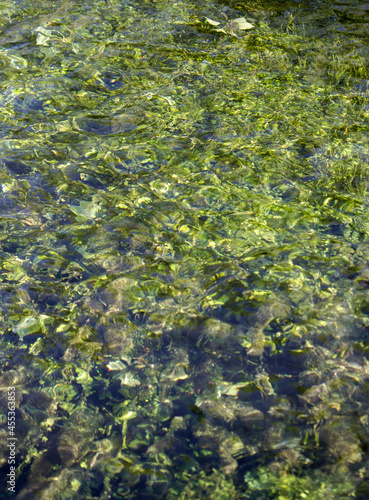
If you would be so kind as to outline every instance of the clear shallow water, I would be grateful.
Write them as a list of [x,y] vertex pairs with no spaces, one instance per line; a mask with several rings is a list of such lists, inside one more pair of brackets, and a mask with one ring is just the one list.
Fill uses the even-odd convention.
[[[368,354],[367,87],[367,40],[361,5],[283,4],[228,5],[182,2],[168,6],[167,2],[78,2],[2,3],[0,115],[1,330],[2,485],[8,473],[7,387],[16,387],[16,498],[305,498],[366,498],[368,493]],[[251,31],[236,31],[229,21],[244,16],[255,26]],[[206,18],[220,23],[221,33]]]

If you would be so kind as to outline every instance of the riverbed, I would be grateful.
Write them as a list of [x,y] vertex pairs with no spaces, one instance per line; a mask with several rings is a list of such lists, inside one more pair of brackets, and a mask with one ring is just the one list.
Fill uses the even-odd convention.
[[[1,498],[60,500],[65,499],[365,499],[369,497],[368,414],[369,389],[368,98],[368,14],[365,2],[249,2],[74,0],[0,2],[0,318]],[[15,485],[15,497],[7,484],[9,473]]]

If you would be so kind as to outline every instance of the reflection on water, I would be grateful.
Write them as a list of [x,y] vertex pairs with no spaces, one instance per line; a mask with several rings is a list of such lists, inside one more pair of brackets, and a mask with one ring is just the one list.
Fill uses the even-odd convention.
[[[16,435],[15,496],[4,486],[0,498],[32,499],[293,498],[368,498],[368,257],[368,126],[367,12],[365,2],[278,2],[238,3],[181,2],[59,1],[49,2],[17,2],[0,4],[0,103],[1,345],[0,405],[2,414],[0,468],[3,486],[8,484],[10,431]],[[248,31],[228,29],[241,16],[255,26]],[[6,418],[12,405],[15,429]],[[9,407],[9,387],[14,387],[15,395]]]

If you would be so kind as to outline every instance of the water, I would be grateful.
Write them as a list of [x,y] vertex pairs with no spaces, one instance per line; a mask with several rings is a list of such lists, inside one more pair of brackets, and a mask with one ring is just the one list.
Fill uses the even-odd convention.
[[[1,347],[1,456],[2,498],[30,499],[277,498],[367,498],[368,494],[368,201],[368,80],[367,11],[365,2],[267,2],[239,3],[179,2],[57,1],[1,3],[0,101]],[[16,436],[13,473],[9,444]],[[14,474],[15,494],[9,491],[9,473]]]

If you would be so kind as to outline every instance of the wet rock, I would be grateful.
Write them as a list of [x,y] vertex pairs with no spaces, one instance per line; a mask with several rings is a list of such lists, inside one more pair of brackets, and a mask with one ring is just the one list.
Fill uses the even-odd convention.
[[6,159],[2,158],[4,159],[0,159],[0,164],[4,165],[12,174],[19,175],[26,175],[31,173],[33,169],[30,165],[27,165],[22,162],[13,160]]
[[369,22],[369,2],[364,1],[346,0],[335,0],[330,4],[332,4],[334,12],[338,15],[340,19],[363,23]]
[[274,404],[270,407],[268,411],[268,415],[277,420],[284,419],[286,418],[291,410],[291,405],[288,399],[281,397],[276,400],[275,404]]
[[128,320],[126,320],[119,324],[111,325],[107,327],[104,327],[104,343],[107,354],[114,356],[120,357],[128,354],[132,350],[134,343],[133,334],[135,330],[135,325]]
[[255,424],[262,422],[265,418],[264,414],[260,411],[249,405],[247,405],[238,407],[235,411],[235,416],[241,423],[247,427],[251,427]]
[[236,407],[234,402],[230,400],[226,401],[222,399],[213,400],[209,399],[202,400],[198,397],[197,404],[198,408],[200,408],[206,418],[214,422],[225,422],[227,423],[235,421],[235,411]]
[[274,300],[261,306],[254,316],[251,318],[250,323],[251,327],[247,335],[247,342],[244,344],[247,348],[247,354],[250,356],[261,356],[264,352],[267,340],[263,332],[266,327],[274,320],[288,316],[290,309],[289,304],[284,301],[274,297]]
[[344,422],[330,422],[320,429],[319,436],[320,440],[327,448],[327,453],[335,459],[337,466],[341,464],[346,465],[353,464],[361,461],[362,457],[362,451],[359,438]]

